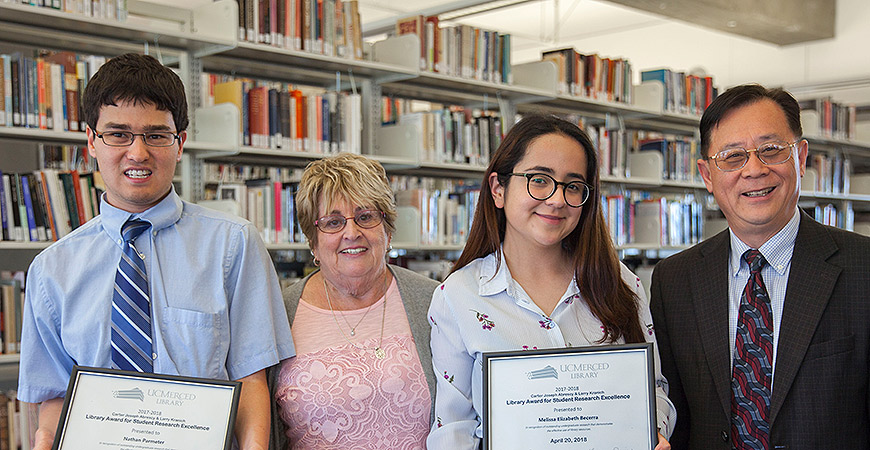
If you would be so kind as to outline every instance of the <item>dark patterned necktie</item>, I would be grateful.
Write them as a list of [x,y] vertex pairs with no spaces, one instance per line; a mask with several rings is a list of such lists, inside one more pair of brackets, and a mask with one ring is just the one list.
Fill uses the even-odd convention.
[[122,254],[116,275],[112,303],[112,327],[111,331],[112,367],[116,369],[143,372],[152,372],[151,310],[149,288],[144,261],[132,242],[151,225],[146,221],[132,220],[125,223],[122,229],[122,236],[124,240]]
[[743,259],[749,264],[750,274],[742,295],[738,316],[735,357],[732,378],[732,413],[731,426],[733,446],[738,450],[767,450],[769,446],[769,412],[772,382],[773,333],[773,322],[769,296],[761,275],[761,269],[767,263],[758,250],[751,249],[744,252]]

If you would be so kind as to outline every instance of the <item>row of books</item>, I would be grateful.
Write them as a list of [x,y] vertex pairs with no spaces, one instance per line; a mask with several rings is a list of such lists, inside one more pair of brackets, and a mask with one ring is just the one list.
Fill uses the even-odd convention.
[[0,221],[2,221],[2,240],[19,241],[54,241],[59,239],[86,222],[99,213],[99,198],[105,188],[99,172],[81,173],[75,170],[69,171],[60,171],[56,169],[44,169],[28,173],[3,173],[0,189]]
[[664,86],[663,101],[663,110],[667,112],[683,114],[701,115],[709,104],[718,96],[718,89],[714,86],[712,77],[694,75],[664,68],[660,69],[641,71],[641,82],[658,81]]
[[399,116],[397,123],[412,125],[418,131],[419,141],[419,148],[413,150],[424,161],[439,163],[459,163],[485,167],[489,164],[490,156],[495,153],[503,138],[503,125],[501,117],[497,113],[481,110],[474,110],[461,107],[450,107],[441,109],[406,113]]
[[560,94],[632,104],[632,66],[628,60],[620,58],[603,58],[596,54],[581,54],[572,47],[542,52],[542,60],[555,62],[557,69],[557,91]]
[[639,131],[631,134],[632,141],[631,148],[641,152],[650,151],[659,152],[663,157],[663,167],[662,178],[666,180],[698,182],[702,181],[697,169],[697,160],[701,158],[699,141],[689,137],[665,134],[656,132]]
[[[228,210],[253,223],[266,243],[292,243],[307,242],[296,219],[295,206],[295,196],[301,171],[297,169],[283,169],[267,167],[243,166],[229,166],[211,163],[206,163],[204,169],[205,178],[213,185],[216,171],[219,181],[216,187],[209,187],[206,194],[207,198],[225,202],[217,206],[226,211],[226,202],[234,206]],[[203,202],[207,206],[216,204],[210,202]]]
[[807,186],[805,181],[802,179],[802,188],[822,192],[837,194],[850,193],[851,166],[852,166],[850,159],[845,157],[839,153],[832,155],[821,153],[811,153],[807,158],[807,170],[811,170],[816,174],[814,186]]
[[319,54],[357,59],[363,59],[363,46],[361,34],[361,20],[357,0],[237,0],[239,5],[239,40],[266,44],[282,48],[305,51]]
[[511,35],[466,25],[460,25],[441,27],[437,16],[414,15],[397,21],[395,35],[416,34],[420,41],[420,70],[453,76],[490,82],[512,84],[511,59]]
[[690,193],[671,196],[659,196],[654,192],[625,190],[601,195],[602,209],[615,245],[688,246],[699,242],[703,238],[704,214],[703,203]]
[[3,271],[0,275],[0,351],[4,354],[15,354],[20,352],[21,329],[24,295],[23,291],[25,276],[24,272],[15,272]]
[[336,153],[342,151],[360,154],[362,146],[362,106],[361,97],[358,93],[329,91],[284,83],[247,79],[236,79],[223,75],[206,74],[204,78],[206,89],[205,104],[233,103],[240,111],[240,145],[276,149],[317,153]]
[[30,450],[35,446],[34,438],[38,423],[39,408],[37,404],[26,403],[18,400],[16,391],[12,390],[0,393],[0,450]]
[[85,127],[84,118],[80,111],[81,97],[88,80],[105,61],[105,57],[90,55],[80,55],[70,52],[37,51],[35,56],[26,56],[21,53],[1,54],[2,67],[0,71],[0,126],[9,126],[44,129],[59,131],[84,131]]
[[127,0],[3,0],[4,3],[22,4],[52,9],[68,13],[89,17],[121,21],[125,21],[128,15]]
[[854,210],[848,205],[839,207],[829,203],[817,203],[811,206],[802,207],[819,222],[828,225],[849,230],[854,230],[855,218]]
[[818,118],[818,129],[821,136],[829,137],[839,139],[855,139],[857,131],[857,108],[855,104],[842,103],[833,101],[831,97],[804,100],[798,101],[802,111],[816,111]]
[[465,243],[480,193],[480,183],[455,180],[401,176],[392,176],[390,181],[399,211],[401,225],[405,225],[402,215],[406,211],[413,211],[412,215],[404,217],[410,222],[406,225],[413,227],[413,231],[419,230],[419,245],[461,245]]

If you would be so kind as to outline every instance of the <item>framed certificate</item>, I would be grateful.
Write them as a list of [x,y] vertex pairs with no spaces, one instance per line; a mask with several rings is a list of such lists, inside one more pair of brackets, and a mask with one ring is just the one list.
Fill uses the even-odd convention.
[[128,449],[159,450],[200,448],[229,450],[232,445],[232,435],[242,382],[183,377],[75,366],[72,372],[53,446],[53,450],[83,449]]
[[657,443],[657,430],[655,424],[654,361],[652,343],[485,353],[483,357],[483,411],[484,449],[493,450],[560,448],[585,449],[653,449]]

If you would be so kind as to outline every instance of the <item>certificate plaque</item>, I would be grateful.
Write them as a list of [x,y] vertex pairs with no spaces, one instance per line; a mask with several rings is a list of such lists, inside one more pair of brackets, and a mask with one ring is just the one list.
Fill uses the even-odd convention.
[[141,450],[230,449],[232,445],[232,434],[241,386],[240,382],[141,373],[89,367],[74,366],[53,445],[54,450],[82,449]]
[[653,365],[653,347],[651,343],[488,353],[483,354],[483,404],[484,448],[488,450],[537,449],[617,449],[652,450],[657,442]]

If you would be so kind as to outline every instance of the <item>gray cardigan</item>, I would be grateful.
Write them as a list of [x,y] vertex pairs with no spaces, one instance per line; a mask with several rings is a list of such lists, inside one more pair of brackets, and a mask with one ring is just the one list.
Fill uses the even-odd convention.
[[[434,403],[436,380],[431,362],[430,335],[430,328],[427,317],[429,305],[435,288],[440,284],[436,281],[399,266],[387,265],[396,279],[400,295],[402,299],[419,358],[427,380],[434,412]],[[269,386],[272,421],[270,445],[270,450],[284,450],[287,446],[287,440],[285,432],[285,426],[278,413],[275,395],[280,364],[267,369],[267,374]],[[283,296],[288,319],[292,327],[298,305],[306,283],[314,273],[286,288],[283,292]],[[434,420],[430,415],[430,423]]]

